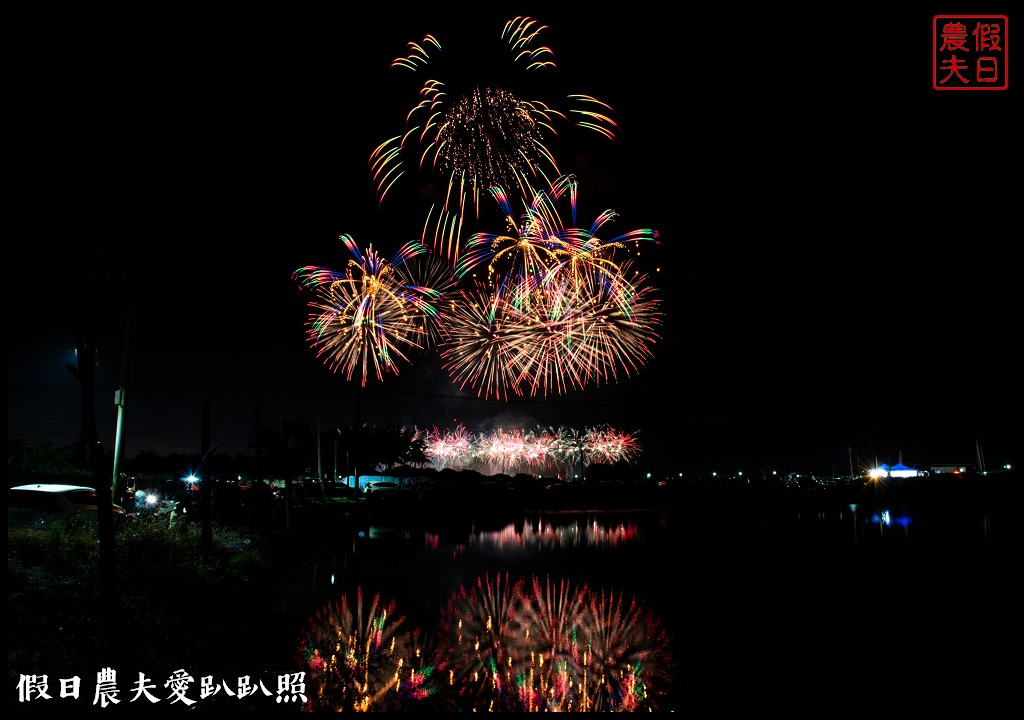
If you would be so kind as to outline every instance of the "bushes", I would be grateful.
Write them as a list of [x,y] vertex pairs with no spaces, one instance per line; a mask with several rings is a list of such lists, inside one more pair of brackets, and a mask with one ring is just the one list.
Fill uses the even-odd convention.
[[118,601],[115,608],[101,599],[99,542],[95,526],[86,520],[29,528],[8,526],[8,553],[9,667],[32,673],[63,672],[76,667],[95,674],[98,658],[111,654],[133,664],[155,668],[190,657],[204,657],[204,643],[216,641],[218,634],[209,630],[217,621],[207,609],[243,606],[252,602],[253,592],[262,590],[270,576],[270,564],[263,546],[230,529],[214,527],[212,550],[203,551],[200,527],[189,527],[183,532],[160,523],[125,523],[115,528],[114,555]]

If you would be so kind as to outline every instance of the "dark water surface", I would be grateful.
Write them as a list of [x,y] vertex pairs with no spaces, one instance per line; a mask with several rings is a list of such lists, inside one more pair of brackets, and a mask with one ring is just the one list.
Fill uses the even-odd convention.
[[660,680],[671,686],[657,710],[709,713],[795,708],[828,714],[843,707],[883,705],[886,711],[918,712],[927,707],[989,707],[1012,686],[1009,660],[1020,646],[1019,508],[1011,505],[1016,494],[992,498],[931,496],[926,500],[861,494],[843,501],[768,503],[676,496],[660,507],[631,510],[476,511],[455,522],[432,516],[428,508],[390,518],[383,513],[299,567],[268,601],[268,613],[283,627],[303,628],[318,608],[357,588],[392,601],[409,623],[430,630],[454,592],[497,577],[549,579],[633,599],[661,619],[665,633],[660,658],[671,658],[671,675]]
[[[281,622],[302,627],[316,609],[357,588],[395,602],[396,611],[406,617],[406,621],[429,632],[439,632],[442,612],[460,589],[509,587],[521,579],[528,587],[535,579],[543,586],[565,587],[574,598],[585,588],[629,608],[635,604],[656,615],[664,635],[650,641],[661,643],[652,650],[667,661],[674,658],[677,573],[675,553],[682,537],[669,509],[622,512],[602,510],[516,513],[515,520],[506,513],[488,512],[489,521],[441,522],[429,517],[374,520],[301,567],[282,587],[272,602]],[[671,697],[679,683],[667,664],[661,690]]]

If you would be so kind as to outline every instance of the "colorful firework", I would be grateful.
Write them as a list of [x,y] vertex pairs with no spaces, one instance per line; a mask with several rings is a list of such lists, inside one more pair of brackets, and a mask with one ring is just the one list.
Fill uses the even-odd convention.
[[[529,16],[517,16],[505,23],[496,46],[507,68],[495,69],[478,53],[463,58],[431,34],[408,44],[408,52],[391,63],[395,70],[431,74],[418,89],[418,100],[405,117],[406,129],[383,142],[369,154],[370,175],[380,205],[410,164],[425,181],[444,179],[447,189],[433,198],[420,241],[408,244],[387,264],[370,249],[362,255],[347,236],[342,237],[355,257],[343,273],[316,267],[299,268],[294,277],[317,292],[308,321],[308,339],[328,366],[350,378],[359,371],[364,386],[372,373],[381,381],[415,352],[435,347],[452,382],[486,400],[559,395],[626,378],[649,362],[661,320],[660,303],[645,277],[620,256],[643,241],[657,241],[658,232],[644,227],[610,238],[605,234],[618,213],[606,209],[587,227],[577,226],[577,178],[561,172],[547,143],[559,136],[562,124],[578,127],[616,143],[620,132],[611,107],[592,96],[576,93],[561,96],[557,103],[524,99],[523,87],[550,90],[552,84],[537,79],[557,69],[553,52],[540,38],[548,28]],[[508,229],[504,232],[467,234],[466,208],[473,204],[478,225],[482,192],[492,195]],[[508,191],[523,198],[523,212],[517,216]]]
[[528,325],[528,319],[507,306],[501,292],[477,281],[470,290],[461,290],[447,307],[441,329],[442,339],[438,347],[443,361],[443,366],[453,381],[463,389],[467,384],[477,389],[478,396],[508,400],[508,391],[517,394],[522,393],[516,370],[516,354],[523,351],[517,346],[526,340],[523,333],[524,325]]
[[405,244],[389,263],[381,258],[371,246],[363,254],[350,235],[340,237],[353,256],[343,271],[317,266],[307,266],[297,269],[292,275],[302,289],[312,289],[316,296],[308,304],[314,310],[307,321],[307,335],[311,345],[331,369],[343,371],[349,381],[358,367],[361,371],[361,383],[365,386],[371,369],[380,381],[387,372],[398,374],[397,361],[408,361],[407,352],[428,347],[436,330],[433,325],[437,312],[433,304],[442,295],[439,290],[416,284],[412,274],[425,268],[402,268],[408,260],[428,251],[421,243],[414,241]]
[[611,427],[593,428],[586,432],[584,440],[585,454],[588,462],[611,463],[634,460],[639,451],[639,446],[632,435],[618,431]]
[[659,301],[651,297],[652,289],[644,285],[630,287],[633,301],[629,308],[622,307],[605,284],[580,285],[566,278],[548,285],[545,293],[535,293],[530,325],[523,328],[523,341],[518,346],[516,373],[522,394],[533,396],[566,393],[570,390],[615,380],[622,374],[627,375],[639,370],[652,355],[651,348],[658,336],[653,327],[660,323]]
[[585,457],[585,437],[587,430],[561,426],[552,432],[552,456],[564,472],[569,473],[571,469],[582,465]]
[[512,430],[503,430],[499,429],[478,435],[476,445],[475,456],[489,466],[500,468],[501,472],[532,470],[546,465],[547,445],[545,437],[536,435],[531,432],[516,429]]
[[440,431],[436,427],[431,431],[426,432],[425,454],[437,467],[448,467],[455,468],[466,467],[472,464],[474,455],[474,435],[468,432],[462,424],[453,430]]
[[651,347],[659,337],[654,329],[660,322],[659,300],[652,295],[652,288],[642,285],[632,287],[634,302],[627,311],[617,304],[603,285],[572,288],[567,281],[550,285],[545,292],[533,293],[529,312],[523,310],[504,294],[505,287],[493,288],[479,283],[455,296],[441,326],[439,348],[445,369],[460,388],[475,388],[479,397],[507,399],[509,394],[534,396],[566,393],[570,390],[611,381],[640,370],[652,355]]
[[[459,73],[487,66],[478,55],[446,58],[452,63],[445,83],[437,79],[437,63],[444,64],[447,53],[435,35],[426,35],[421,43],[408,42],[409,53],[392,61],[392,68],[419,73],[431,68],[433,76],[419,88],[418,101],[407,114],[405,131],[382,142],[369,156],[370,177],[380,203],[410,165],[423,178],[442,178],[446,187],[443,207],[463,217],[466,206],[479,209],[479,195],[493,185],[519,188],[525,196],[532,184],[546,184],[549,179],[562,174],[548,144],[558,136],[563,125],[579,127],[617,143],[620,131],[612,107],[586,94],[569,94],[552,103],[537,99],[525,99],[510,86],[523,83],[522,77],[557,71],[553,50],[541,43],[541,34],[548,28],[530,17],[518,16],[506,22],[497,44],[517,79],[509,78],[501,69],[494,69],[492,77],[459,82]],[[564,102],[567,112],[554,107]]]
[[451,260],[460,257],[462,253],[463,222],[461,218],[443,209],[439,210],[434,218],[434,208],[432,207],[426,218],[422,235],[422,243],[428,247],[432,247],[436,256],[444,258],[450,268],[455,264]]
[[413,321],[418,325],[415,331],[420,338],[424,349],[435,349],[440,341],[440,315],[437,310],[455,289],[456,282],[446,261],[436,254],[423,252],[417,254],[403,262],[393,266],[403,288],[417,297],[429,298],[429,305],[417,306],[418,313]]
[[[453,272],[462,279],[486,263],[486,278],[474,278],[472,290],[462,290],[442,322],[440,349],[446,371],[461,388],[476,388],[478,396],[508,399],[508,394],[532,396],[558,394],[618,379],[620,373],[628,375],[644,366],[651,356],[661,318],[660,304],[645,276],[632,270],[631,261],[618,261],[615,253],[643,241],[657,241],[657,232],[651,229],[635,230],[605,241],[597,233],[617,215],[612,211],[603,211],[589,228],[575,227],[578,186],[574,176],[562,176],[549,191],[535,192],[518,225],[514,225],[511,205],[501,186],[490,191],[505,214],[507,224],[517,227],[515,235],[474,233]],[[572,224],[567,224],[559,213],[558,202],[567,197]]]
[[[506,224],[515,234],[474,233],[469,239],[465,253],[454,268],[460,278],[486,261],[488,282],[516,285],[515,300],[518,306],[528,302],[533,292],[563,278],[568,279],[573,290],[596,284],[603,286],[612,299],[625,310],[633,302],[631,283],[625,281],[625,270],[615,262],[617,252],[632,246],[638,250],[642,241],[658,242],[658,231],[648,228],[637,229],[607,240],[598,235],[604,226],[619,216],[611,208],[599,214],[589,228],[577,227],[578,179],[572,174],[560,177],[548,190],[534,192],[517,222],[510,200],[502,186],[491,187],[490,192],[501,210]],[[568,198],[569,222],[565,220],[559,210],[559,201]]]
[[633,435],[605,425],[581,429],[568,428],[500,429],[472,433],[460,425],[453,430],[434,429],[421,432],[425,439],[425,454],[434,468],[470,469],[489,468],[497,472],[512,473],[546,471],[557,471],[560,475],[582,465],[593,463],[614,464],[621,461],[633,461],[642,450]]
[[468,181],[473,187],[489,187],[493,185],[520,186],[525,181],[524,170],[533,176],[539,163],[542,134],[529,105],[502,88],[475,88],[466,96],[461,97],[445,116],[437,135],[436,169],[453,179],[459,178],[463,184]]
[[419,632],[402,628],[406,618],[395,614],[395,602],[381,603],[379,594],[374,596],[368,606],[364,606],[363,589],[359,587],[354,605],[347,594],[318,610],[298,641],[297,658],[307,671],[309,695],[305,709],[309,711],[383,711],[401,709],[411,701],[423,699],[430,694],[429,684],[432,668],[425,664],[426,656],[418,644]]

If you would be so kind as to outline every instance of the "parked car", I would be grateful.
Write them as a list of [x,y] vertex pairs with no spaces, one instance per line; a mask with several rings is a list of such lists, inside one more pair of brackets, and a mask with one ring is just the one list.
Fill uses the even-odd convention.
[[[55,520],[67,521],[79,514],[86,513],[93,517],[98,508],[98,500],[96,491],[93,487],[55,483],[36,483],[9,488],[7,498],[9,523],[39,525]],[[125,516],[125,510],[120,506],[113,503],[113,508],[115,523]]]
[[376,480],[366,483],[363,490],[364,494],[367,499],[380,499],[396,497],[405,492],[404,490],[396,481]]

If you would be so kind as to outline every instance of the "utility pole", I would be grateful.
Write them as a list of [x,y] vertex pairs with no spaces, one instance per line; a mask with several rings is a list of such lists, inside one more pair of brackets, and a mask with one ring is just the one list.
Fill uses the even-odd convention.
[[68,364],[67,368],[80,383],[82,393],[81,444],[89,458],[91,474],[97,495],[97,526],[100,554],[100,580],[101,596],[107,609],[114,610],[119,603],[114,558],[114,538],[111,487],[106,481],[102,449],[98,440],[95,413],[95,397],[96,335],[94,318],[90,312],[85,332],[75,336],[77,367]]
[[359,488],[358,459],[359,461],[358,452],[361,433],[360,418],[361,384],[356,386],[356,401],[355,424],[354,441],[352,453],[352,467],[354,487],[357,491]]
[[260,465],[262,425],[261,416],[261,408],[258,404],[254,409],[255,431],[254,429],[255,445],[255,475],[250,490],[255,499],[255,513],[254,524],[257,536],[261,533],[262,489],[262,469]]
[[[207,474],[206,477],[202,477],[200,481],[200,512],[202,528],[201,537],[201,547],[207,552],[212,551],[212,484],[215,480]],[[201,408],[201,456],[203,464],[207,460],[210,450],[210,401],[203,401]]]
[[122,350],[120,386],[115,393],[115,404],[118,408],[116,424],[112,477],[112,498],[113,502],[119,502],[125,490],[125,486],[120,480],[120,464],[124,454],[124,441],[123,434],[126,390],[128,383],[131,344],[130,340],[133,311],[133,303],[135,291],[135,256],[130,256],[129,261],[129,278]]

